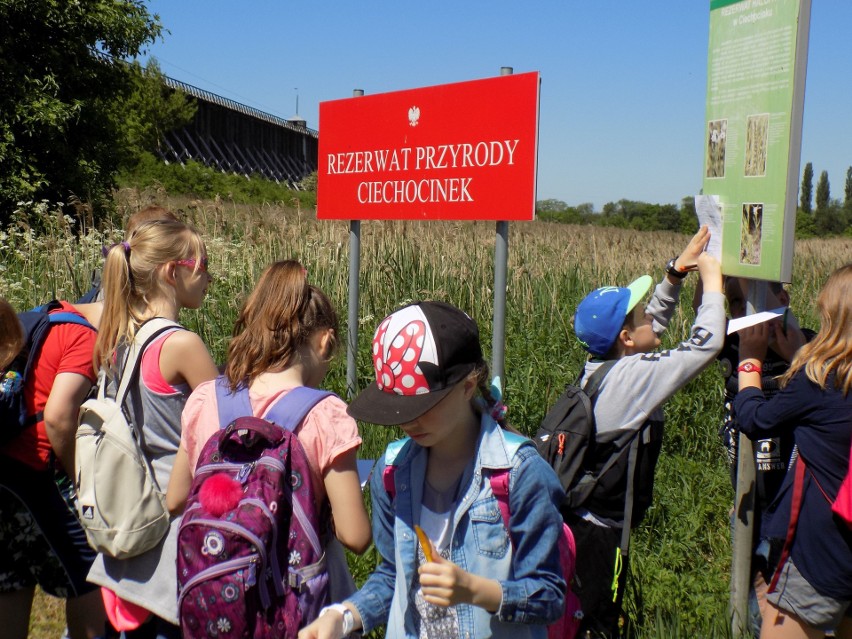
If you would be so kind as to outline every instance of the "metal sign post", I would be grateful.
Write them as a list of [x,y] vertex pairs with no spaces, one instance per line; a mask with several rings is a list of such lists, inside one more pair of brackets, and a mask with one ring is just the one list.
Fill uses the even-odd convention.
[[[357,361],[359,304],[360,292],[359,285],[360,263],[360,220],[353,218],[350,222],[349,249],[349,276],[348,299],[347,340],[347,397],[350,402],[358,392],[357,383]],[[356,88],[353,92],[353,97],[359,97],[364,95],[364,91]]]
[[[505,329],[508,259],[508,243],[509,225],[508,221],[496,221],[494,264],[494,290],[492,340],[492,376],[500,378],[501,383],[505,384],[504,368],[505,364]],[[501,67],[500,76],[513,75],[513,67]]]
[[[752,586],[752,573],[751,569],[753,545],[753,536],[756,495],[756,468],[752,441],[744,433],[738,433],[737,454],[737,483],[734,510],[731,582],[731,599],[732,629],[734,637],[751,636],[750,619],[748,602],[749,592]],[[768,286],[766,281],[753,280],[749,281],[746,314],[752,314],[765,310],[765,303]]]

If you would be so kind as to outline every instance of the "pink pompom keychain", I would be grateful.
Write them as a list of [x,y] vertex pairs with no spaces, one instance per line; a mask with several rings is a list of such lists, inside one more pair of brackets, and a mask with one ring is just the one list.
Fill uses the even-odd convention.
[[243,494],[242,485],[237,481],[225,473],[218,473],[205,480],[199,491],[199,500],[203,508],[211,514],[218,517],[236,507]]

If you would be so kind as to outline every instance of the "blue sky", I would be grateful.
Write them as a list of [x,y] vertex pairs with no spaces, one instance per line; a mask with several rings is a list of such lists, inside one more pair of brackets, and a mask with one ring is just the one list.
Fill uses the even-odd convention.
[[[319,102],[349,97],[356,87],[370,94],[497,76],[501,66],[512,66],[516,72],[539,71],[541,78],[537,199],[555,198],[574,205],[590,201],[598,211],[607,202],[624,198],[659,203],[677,203],[701,188],[709,10],[709,0],[652,0],[644,3],[607,0],[567,0],[521,3],[502,0],[361,1],[290,2],[285,0],[148,0],[149,12],[158,14],[168,33],[148,50],[168,76],[285,118],[295,115],[297,94],[300,115],[317,129]],[[842,199],[847,167],[852,165],[852,87],[848,74],[852,56],[852,3],[845,0],[813,0],[803,131],[802,162],[812,161],[816,177],[827,169],[833,197]]]

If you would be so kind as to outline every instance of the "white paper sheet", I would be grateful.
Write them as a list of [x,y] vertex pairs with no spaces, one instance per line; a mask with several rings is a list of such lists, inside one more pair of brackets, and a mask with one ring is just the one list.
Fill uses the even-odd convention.
[[695,195],[695,205],[696,213],[700,226],[707,225],[711,234],[711,238],[706,249],[708,253],[721,261],[722,219],[721,205],[718,195]]
[[357,468],[362,491],[368,480],[373,467],[377,460],[369,460],[357,459]]
[[773,310],[760,312],[739,318],[731,319],[728,324],[727,334],[729,335],[747,327],[753,326],[761,323],[782,317],[787,309],[786,307],[781,307]]

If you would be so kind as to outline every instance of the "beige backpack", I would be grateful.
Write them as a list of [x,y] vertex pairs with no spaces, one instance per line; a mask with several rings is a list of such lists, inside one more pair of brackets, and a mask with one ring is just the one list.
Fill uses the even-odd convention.
[[138,380],[142,353],[151,342],[165,331],[180,325],[162,318],[155,318],[145,323],[138,332],[126,355],[116,396],[107,395],[109,381],[103,368],[99,374],[97,397],[86,400],[81,407],[76,438],[76,482],[78,515],[91,546],[98,552],[120,559],[139,555],[156,546],[169,530],[169,517],[163,492],[158,485],[152,468],[141,447],[141,426],[134,423],[126,402],[128,392]]

